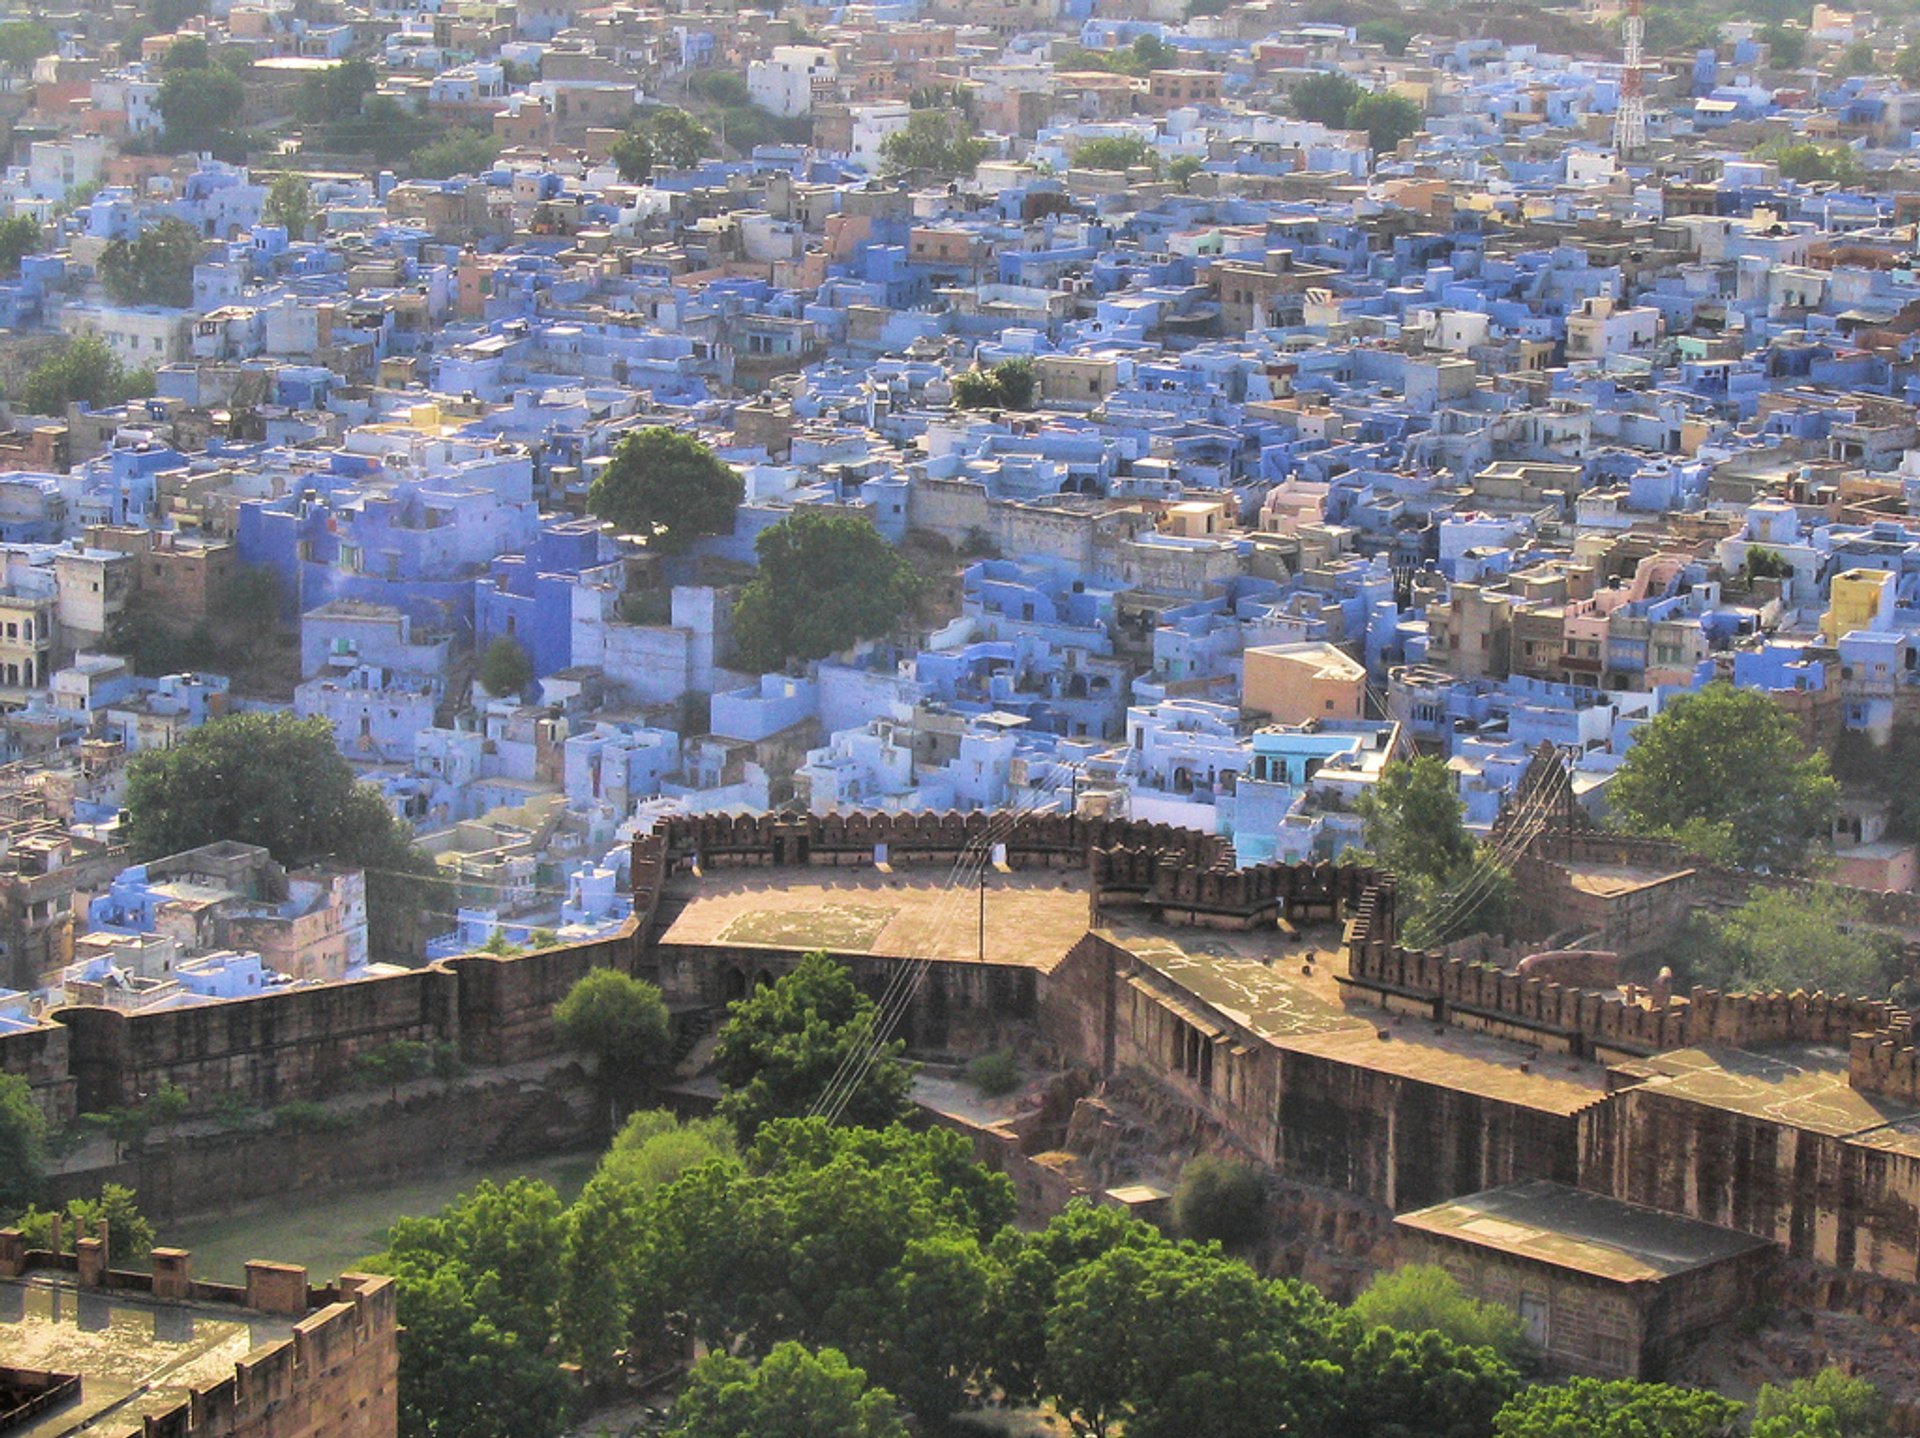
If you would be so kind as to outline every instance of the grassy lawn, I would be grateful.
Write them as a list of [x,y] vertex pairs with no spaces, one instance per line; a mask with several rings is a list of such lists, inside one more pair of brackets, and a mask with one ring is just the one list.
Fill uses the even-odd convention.
[[215,1281],[244,1282],[244,1263],[253,1258],[305,1265],[313,1282],[324,1282],[384,1247],[387,1228],[396,1218],[432,1214],[486,1178],[502,1183],[523,1175],[548,1181],[570,1202],[591,1174],[598,1155],[575,1154],[480,1168],[376,1188],[312,1198],[296,1197],[246,1215],[160,1226],[161,1244],[192,1249],[194,1277]]

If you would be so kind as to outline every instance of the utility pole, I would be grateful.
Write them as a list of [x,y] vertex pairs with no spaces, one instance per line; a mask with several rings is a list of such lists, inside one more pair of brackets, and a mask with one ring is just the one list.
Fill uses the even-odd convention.
[[983,864],[979,874],[978,907],[978,957],[980,962],[984,963],[985,905],[987,870]]

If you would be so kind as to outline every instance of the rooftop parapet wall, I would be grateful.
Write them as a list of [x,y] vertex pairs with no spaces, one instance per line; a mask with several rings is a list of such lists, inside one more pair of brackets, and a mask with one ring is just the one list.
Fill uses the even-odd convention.
[[1230,849],[1219,837],[1164,824],[1047,813],[1010,816],[1003,812],[857,813],[798,816],[775,814],[706,814],[668,818],[657,831],[671,860],[696,860],[705,867],[870,863],[881,845],[890,864],[949,859],[972,843],[1005,844],[1009,863],[1079,868],[1096,847],[1129,847],[1177,851],[1198,867],[1226,866]]
[[1897,1010],[1885,1026],[1851,1034],[1849,1046],[1849,1083],[1853,1089],[1920,1105],[1920,1048],[1915,1045],[1912,1018]]
[[666,871],[665,845],[649,836],[634,843],[635,918],[610,938],[509,957],[480,954],[456,957],[407,973],[162,1010],[126,1012],[98,1006],[55,1009],[48,1025],[0,1037],[0,1070],[27,1076],[50,1119],[66,1123],[76,1114],[127,1105],[171,1082],[186,1090],[195,1109],[204,1109],[231,1093],[261,1107],[326,1097],[350,1084],[358,1055],[398,1040],[456,1045],[467,1063],[492,1065],[545,1057],[556,1051],[551,1028],[551,1009],[576,979],[595,966],[636,971],[648,943]]
[[1158,910],[1161,919],[1199,923],[1226,923],[1249,928],[1278,919],[1334,921],[1376,889],[1386,876],[1374,869],[1330,864],[1265,864],[1235,870],[1222,863],[1197,863],[1188,851],[1116,844],[1094,848],[1087,858],[1097,906],[1132,900]]
[[1393,997],[1431,1001],[1436,1019],[1463,1023],[1486,1017],[1502,1020],[1578,1052],[1610,1051],[1643,1054],[1708,1045],[1740,1047],[1792,1042],[1847,1045],[1858,1032],[1883,1029],[1898,1011],[1884,1002],[1815,993],[1728,994],[1698,986],[1687,995],[1642,1001],[1611,993],[1598,993],[1498,970],[1471,960],[1364,939],[1349,944],[1347,983],[1353,988]]

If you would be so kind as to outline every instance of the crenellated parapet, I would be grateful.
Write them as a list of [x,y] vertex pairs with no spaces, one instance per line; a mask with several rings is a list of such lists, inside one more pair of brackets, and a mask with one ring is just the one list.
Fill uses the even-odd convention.
[[1796,1042],[1848,1046],[1856,1033],[1884,1028],[1897,1010],[1880,1001],[1805,991],[1729,994],[1701,986],[1682,996],[1653,990],[1596,991],[1429,950],[1410,949],[1350,931],[1346,984],[1355,997],[1430,1014],[1435,1020],[1500,1032],[1580,1054],[1645,1055],[1686,1047],[1763,1045]]

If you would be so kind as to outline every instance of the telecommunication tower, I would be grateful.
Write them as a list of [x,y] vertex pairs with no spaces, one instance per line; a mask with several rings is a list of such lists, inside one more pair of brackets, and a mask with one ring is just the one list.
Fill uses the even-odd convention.
[[1613,138],[1616,155],[1623,160],[1639,152],[1646,144],[1646,114],[1641,71],[1645,24],[1641,0],[1628,0],[1622,26],[1623,50],[1623,68]]

